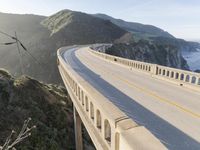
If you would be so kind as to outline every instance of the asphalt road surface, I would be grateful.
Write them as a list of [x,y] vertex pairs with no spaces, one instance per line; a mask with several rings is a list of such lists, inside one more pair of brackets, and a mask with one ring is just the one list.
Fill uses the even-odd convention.
[[168,149],[175,150],[200,150],[200,93],[185,88],[168,82],[163,80],[156,79],[147,74],[137,70],[128,68],[128,67],[110,62],[93,54],[86,49],[86,47],[80,47],[78,46],[74,48],[63,48],[64,51],[63,56],[65,60],[73,69],[93,86],[97,90],[111,101],[137,123],[144,126],[154,134]]

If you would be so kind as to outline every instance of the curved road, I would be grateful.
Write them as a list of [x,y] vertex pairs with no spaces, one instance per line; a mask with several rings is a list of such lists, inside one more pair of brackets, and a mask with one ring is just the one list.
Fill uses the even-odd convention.
[[80,75],[101,93],[111,101],[137,123],[144,126],[152,132],[168,149],[175,150],[200,150],[200,93],[193,91],[165,81],[156,79],[145,73],[117,64],[108,61],[93,54],[86,49],[88,48],[83,46],[81,47],[77,46],[74,48],[63,48],[63,56],[66,62]]

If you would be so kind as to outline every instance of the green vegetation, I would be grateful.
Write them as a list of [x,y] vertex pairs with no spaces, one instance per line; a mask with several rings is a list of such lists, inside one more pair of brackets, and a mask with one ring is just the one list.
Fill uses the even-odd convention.
[[[5,142],[5,140],[13,129],[19,133],[20,130],[26,118],[31,117],[32,121],[30,125],[36,125],[37,129],[33,130],[32,134],[27,140],[23,141],[23,143],[16,145],[16,148],[22,150],[66,150],[75,149],[74,133],[73,124],[73,119],[72,104],[70,99],[67,93],[66,89],[60,86],[48,84],[44,84],[36,80],[26,76],[22,76],[18,78],[14,79],[7,71],[0,70],[0,131],[0,146]],[[85,134],[86,147],[92,148],[88,137]]]
[[[79,12],[77,12],[69,10],[63,10],[51,16],[44,20],[43,20],[41,24],[46,28],[47,28],[51,31],[51,35],[55,38],[59,38],[64,35],[64,39],[71,40],[69,44],[87,44],[91,43],[108,42],[112,42],[116,39],[120,38],[122,36],[127,32],[109,21],[97,18],[87,14]],[[66,43],[69,42],[69,41],[65,41]]]
[[51,31],[52,31],[51,35],[52,35],[57,32],[58,32],[63,28],[71,23],[72,23],[72,19],[73,13],[71,11],[67,12],[62,11],[60,12],[59,12],[42,21],[41,24],[45,26]]

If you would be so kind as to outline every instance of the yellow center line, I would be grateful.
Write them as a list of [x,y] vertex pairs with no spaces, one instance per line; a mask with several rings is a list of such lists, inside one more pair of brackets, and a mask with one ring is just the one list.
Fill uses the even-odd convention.
[[[79,57],[83,59],[87,64],[93,67],[98,70],[111,75],[115,78],[120,80],[128,85],[133,88],[139,90],[145,94],[147,94],[151,96],[152,97],[156,98],[156,100],[158,100],[162,102],[164,102],[177,108],[183,111],[184,112],[189,114],[194,117],[199,118],[200,118],[200,114],[199,114],[188,109],[184,107],[177,103],[162,97],[156,94],[152,91],[145,88],[143,88],[131,82],[130,82],[127,80],[117,75],[113,75],[113,74],[105,70],[106,69],[100,66],[97,67],[97,64],[96,66],[93,64],[89,64],[87,60],[83,57],[80,54]],[[87,58],[89,59],[88,56]]]

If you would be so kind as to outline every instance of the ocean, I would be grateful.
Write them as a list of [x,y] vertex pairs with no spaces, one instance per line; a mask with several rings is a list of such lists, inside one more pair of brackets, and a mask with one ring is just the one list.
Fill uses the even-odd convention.
[[192,71],[199,70],[200,70],[200,50],[199,48],[197,52],[192,52],[183,54],[183,56],[187,62],[189,66]]

